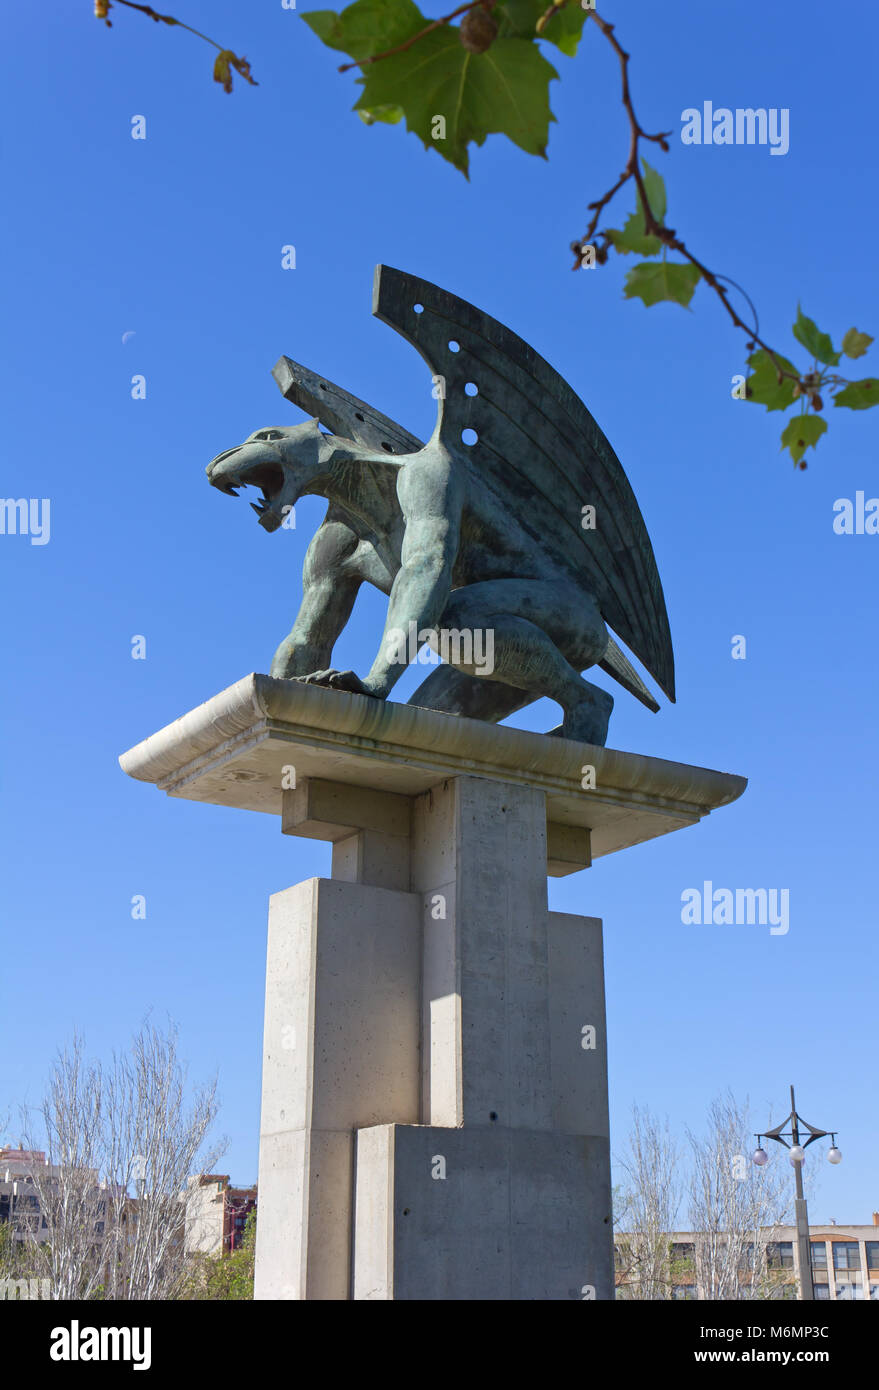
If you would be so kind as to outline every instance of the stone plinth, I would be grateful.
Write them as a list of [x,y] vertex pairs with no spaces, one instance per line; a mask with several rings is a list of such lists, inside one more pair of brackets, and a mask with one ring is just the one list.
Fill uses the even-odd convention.
[[260,1160],[256,1297],[283,1299],[571,1299],[613,1297],[606,1035],[601,924],[597,919],[547,911],[546,876],[582,870],[595,858],[691,824],[742,794],[743,778],[252,674],[122,756],[124,771],[179,797],[278,815],[284,833],[333,842],[332,879],[311,879],[270,899]]

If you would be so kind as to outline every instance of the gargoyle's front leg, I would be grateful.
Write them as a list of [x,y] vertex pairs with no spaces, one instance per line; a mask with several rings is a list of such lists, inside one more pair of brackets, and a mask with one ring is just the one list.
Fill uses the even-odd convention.
[[288,679],[301,678],[328,667],[334,645],[350,616],[363,576],[351,567],[351,558],[358,545],[358,537],[342,520],[328,516],[313,537],[307,550],[303,567],[303,597],[293,628],[276,650],[270,669],[271,676]]
[[269,673],[275,677],[291,679],[304,677],[328,667],[334,645],[350,616],[361,580],[348,576],[336,576],[305,587],[302,601],[294,626],[276,650]]
[[380,648],[369,672],[363,681],[364,693],[385,699],[408,666],[410,655],[409,634],[436,628],[447,605],[451,587],[451,567],[439,537],[435,544],[417,550],[408,563],[403,564],[395,579],[391,592],[386,622]]
[[398,479],[397,488],[405,523],[400,566],[391,585],[386,623],[380,649],[367,676],[362,680],[353,672],[331,670],[312,671],[311,682],[384,700],[408,665],[409,653],[408,637],[413,625],[416,632],[437,627],[448,602],[459,539],[461,504],[458,485],[445,461],[429,472],[404,470]]
[[426,473],[421,470],[402,470],[397,487],[405,522],[400,565],[391,589],[387,617],[380,649],[367,676],[362,683],[365,693],[385,699],[409,663],[409,633],[437,628],[448,602],[459,541],[462,504],[459,484],[448,463],[444,462]]
[[[352,671],[310,668],[301,678],[307,683],[322,685],[328,688],[385,699],[408,665],[410,623],[416,632],[436,627],[448,602],[452,573],[442,542],[436,544],[419,547],[398,572],[391,590],[386,623],[380,649],[367,676],[362,680]],[[294,640],[295,628],[288,641]],[[423,532],[424,528],[416,526],[416,530]]]
[[416,632],[436,628],[448,603],[454,552],[449,541],[449,526],[443,522],[417,522],[410,524],[402,552],[406,557],[392,584],[385,627],[380,649],[367,676],[361,680],[354,672],[331,669],[313,670],[303,678],[309,683],[381,699],[386,698],[408,665],[410,624]]

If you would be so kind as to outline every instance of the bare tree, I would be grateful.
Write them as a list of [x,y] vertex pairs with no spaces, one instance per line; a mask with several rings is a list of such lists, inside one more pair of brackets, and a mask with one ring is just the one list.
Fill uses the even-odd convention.
[[619,1164],[626,1177],[621,1204],[623,1211],[617,1245],[619,1271],[623,1279],[617,1290],[617,1297],[651,1300],[668,1299],[671,1295],[672,1274],[669,1258],[669,1242],[676,1225],[682,1189],[679,1167],[680,1153],[666,1121],[662,1125],[650,1113],[635,1106],[628,1151]]
[[[747,1103],[741,1105],[729,1092],[711,1101],[703,1134],[686,1131],[687,1150],[682,1154],[667,1125],[635,1106],[628,1151],[620,1163],[626,1182],[616,1192],[618,1298],[653,1300],[671,1298],[683,1286],[689,1296],[707,1300],[771,1298],[790,1286],[789,1275],[775,1258],[779,1228],[790,1221],[790,1181],[782,1155],[760,1168],[750,1160],[753,1137]],[[690,1230],[684,1242],[675,1239],[682,1196],[686,1196]]]
[[[42,1277],[50,1279],[53,1299],[65,1300],[94,1297],[101,1281],[98,1225],[102,1211],[99,1169],[102,1151],[102,1079],[100,1065],[85,1061],[82,1037],[75,1036],[71,1044],[58,1053],[39,1112],[46,1140],[37,1141],[26,1120],[23,1146],[35,1153],[22,1186],[31,1190],[18,1196],[16,1221],[26,1238],[29,1261]],[[49,1156],[44,1164],[35,1156],[44,1142]],[[27,1203],[33,1213],[20,1214]]]
[[780,1227],[789,1217],[789,1178],[779,1157],[759,1168],[749,1160],[753,1139],[747,1103],[741,1106],[729,1092],[710,1103],[705,1135],[698,1136],[687,1130],[691,1159],[688,1189],[690,1226],[694,1234],[696,1281],[699,1297],[706,1300],[766,1298],[778,1290],[783,1281],[771,1266],[771,1250]]
[[[173,1297],[183,1275],[183,1196],[189,1175],[212,1168],[225,1145],[203,1151],[217,1112],[216,1081],[189,1090],[185,1070],[178,1057],[176,1031],[172,1025],[163,1034],[147,1020],[125,1054],[115,1055],[108,1069],[86,1059],[80,1037],[58,1054],[40,1112],[48,1158],[46,1165],[34,1164],[30,1176],[46,1231],[30,1233],[33,1256],[51,1282],[52,1298],[159,1299]],[[29,1148],[39,1147],[29,1135]]]

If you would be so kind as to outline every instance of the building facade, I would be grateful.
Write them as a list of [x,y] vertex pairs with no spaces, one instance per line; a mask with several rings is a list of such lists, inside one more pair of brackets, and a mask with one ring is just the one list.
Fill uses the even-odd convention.
[[212,1255],[231,1253],[239,1247],[243,1239],[247,1218],[257,1207],[257,1186],[242,1188],[230,1186],[228,1175],[206,1174],[190,1178],[186,1192],[185,1249],[187,1254],[198,1253]]
[[[0,1222],[8,1224],[14,1241],[21,1244],[30,1238],[42,1243],[48,1238],[47,1221],[40,1209],[40,1203],[34,1178],[35,1169],[39,1168],[41,1176],[57,1180],[61,1170],[50,1164],[42,1151],[5,1147],[0,1149]],[[93,1176],[97,1187],[97,1173]]]
[[[879,1300],[879,1212],[875,1212],[871,1225],[810,1225],[811,1274],[815,1301],[860,1300]],[[654,1259],[650,1294],[639,1294],[639,1259],[631,1252],[637,1238],[619,1233],[615,1247],[617,1297],[637,1298],[641,1296],[699,1300],[707,1297],[700,1272],[703,1262],[699,1232],[673,1232],[668,1238],[668,1257],[663,1271],[657,1275]],[[797,1299],[799,1283],[798,1251],[795,1227],[785,1226],[766,1231],[761,1237],[759,1257],[755,1258],[753,1241],[743,1244],[737,1277],[742,1297]]]

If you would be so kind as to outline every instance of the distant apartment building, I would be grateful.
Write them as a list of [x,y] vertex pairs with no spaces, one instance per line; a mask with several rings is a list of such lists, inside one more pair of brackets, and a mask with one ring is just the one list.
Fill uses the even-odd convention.
[[[815,1301],[862,1300],[879,1300],[879,1212],[873,1212],[872,1225],[830,1225],[810,1226],[811,1268]],[[795,1227],[784,1226],[766,1232],[761,1240],[766,1260],[754,1261],[754,1243],[745,1243],[738,1274],[743,1297],[797,1299],[799,1283],[798,1250]],[[669,1236],[667,1296],[673,1299],[698,1300],[705,1297],[699,1278],[699,1233],[678,1231]],[[638,1297],[637,1261],[630,1257],[630,1245],[624,1233],[620,1233],[615,1246],[616,1284],[621,1296]],[[754,1269],[758,1263],[763,1271],[759,1290],[753,1289]]]
[[879,1213],[874,1212],[872,1226],[833,1226],[810,1227],[811,1264],[814,1296],[816,1300],[879,1300]]
[[[31,1239],[43,1244],[49,1237],[49,1224],[40,1204],[40,1188],[45,1196],[53,1192],[60,1203],[62,1191],[75,1192],[81,1216],[92,1223],[95,1242],[103,1241],[109,1202],[119,1212],[119,1190],[103,1183],[97,1170],[88,1168],[75,1171],[51,1164],[43,1151],[5,1147],[0,1149],[0,1223],[9,1223],[14,1240],[20,1244]],[[136,1216],[137,1200],[125,1197],[121,1204],[122,1221],[128,1221]]]
[[185,1225],[185,1249],[187,1254],[198,1252],[211,1255],[233,1252],[242,1243],[247,1217],[257,1208],[257,1187],[231,1187],[228,1175],[206,1174],[190,1178],[185,1195],[186,1210]]
[[[14,1240],[21,1243],[30,1238],[42,1243],[48,1238],[47,1222],[41,1211],[34,1179],[34,1171],[38,1166],[42,1174],[50,1179],[59,1177],[60,1169],[50,1164],[44,1152],[19,1148],[0,1147],[0,1222],[8,1223]],[[97,1186],[97,1173],[94,1180]]]

